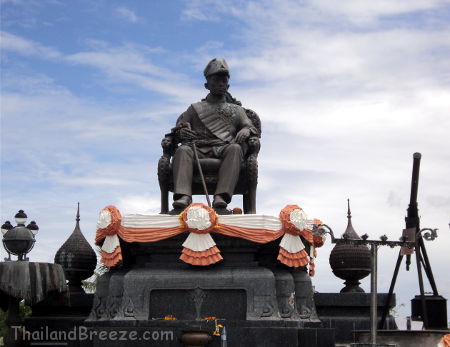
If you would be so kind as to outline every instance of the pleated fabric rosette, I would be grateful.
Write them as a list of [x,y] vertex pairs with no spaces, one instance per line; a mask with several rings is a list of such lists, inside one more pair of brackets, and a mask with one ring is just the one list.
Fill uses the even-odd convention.
[[219,250],[210,234],[214,229],[218,227],[218,216],[212,208],[200,203],[193,203],[181,213],[181,219],[185,230],[189,231],[189,234],[183,245],[182,253],[180,259],[187,263],[194,265],[199,265],[204,266],[213,264],[223,260]]
[[122,260],[122,256],[119,238],[118,236],[122,221],[122,217],[118,209],[114,206],[107,206],[100,212],[97,224],[97,229],[95,241],[97,245],[101,244],[101,259],[102,263],[109,267],[115,266]]
[[[302,267],[309,264],[309,272],[310,276],[314,276],[315,270],[315,266],[314,259],[316,255],[314,237],[312,230],[314,224],[319,224],[320,220],[309,220],[303,209],[297,205],[287,205],[280,213],[279,218],[285,233],[280,243],[280,251],[277,259],[284,264],[293,267]],[[301,237],[309,244],[309,254],[307,253]]]

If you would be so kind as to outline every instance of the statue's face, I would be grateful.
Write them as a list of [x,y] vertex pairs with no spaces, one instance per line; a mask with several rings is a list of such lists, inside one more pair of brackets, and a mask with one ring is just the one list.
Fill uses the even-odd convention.
[[161,142],[162,147],[168,147],[170,146],[172,141],[168,138],[163,138]]
[[228,83],[229,79],[227,75],[225,74],[216,74],[209,77],[205,86],[209,91],[210,89],[211,94],[218,96],[223,96],[227,92],[229,85]]
[[257,137],[253,137],[253,136],[249,138],[248,143],[249,145],[254,146],[258,144],[259,139]]

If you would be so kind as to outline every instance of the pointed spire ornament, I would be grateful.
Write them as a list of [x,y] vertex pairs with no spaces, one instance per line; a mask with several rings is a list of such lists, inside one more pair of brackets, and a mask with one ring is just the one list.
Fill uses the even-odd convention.
[[97,262],[97,258],[95,252],[81,232],[80,225],[80,213],[79,202],[78,204],[75,229],[69,237],[56,253],[54,262],[61,265],[63,267],[69,286],[70,292],[84,292],[81,287],[82,281],[93,275]]
[[348,222],[347,227],[344,233],[348,239],[361,239],[361,238],[356,232],[353,227],[351,219],[352,218],[350,208],[350,204],[349,199],[347,199],[348,205],[348,209],[347,216]]

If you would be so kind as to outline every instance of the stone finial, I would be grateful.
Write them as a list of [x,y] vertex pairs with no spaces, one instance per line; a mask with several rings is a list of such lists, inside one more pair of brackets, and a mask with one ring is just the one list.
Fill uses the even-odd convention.
[[[359,285],[359,281],[370,274],[370,251],[368,247],[364,245],[357,245],[341,243],[342,244],[336,244],[330,254],[329,261],[331,267],[334,274],[345,281],[345,286],[340,292],[365,292]],[[347,216],[348,220],[347,227],[342,237],[346,239],[361,239],[352,226],[349,198],[348,201],[348,209]]]
[[79,202],[78,205],[75,229],[69,237],[56,253],[54,262],[61,265],[63,267],[69,286],[71,292],[78,292],[83,291],[81,287],[81,282],[93,275],[97,262],[97,258],[95,252],[81,232],[80,225],[80,221]]

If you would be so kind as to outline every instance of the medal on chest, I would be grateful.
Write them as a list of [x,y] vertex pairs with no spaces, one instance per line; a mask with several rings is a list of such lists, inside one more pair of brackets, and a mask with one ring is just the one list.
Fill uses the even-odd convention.
[[221,120],[225,123],[228,128],[230,128],[233,122],[233,109],[231,105],[227,103],[223,103],[216,106],[216,113]]

